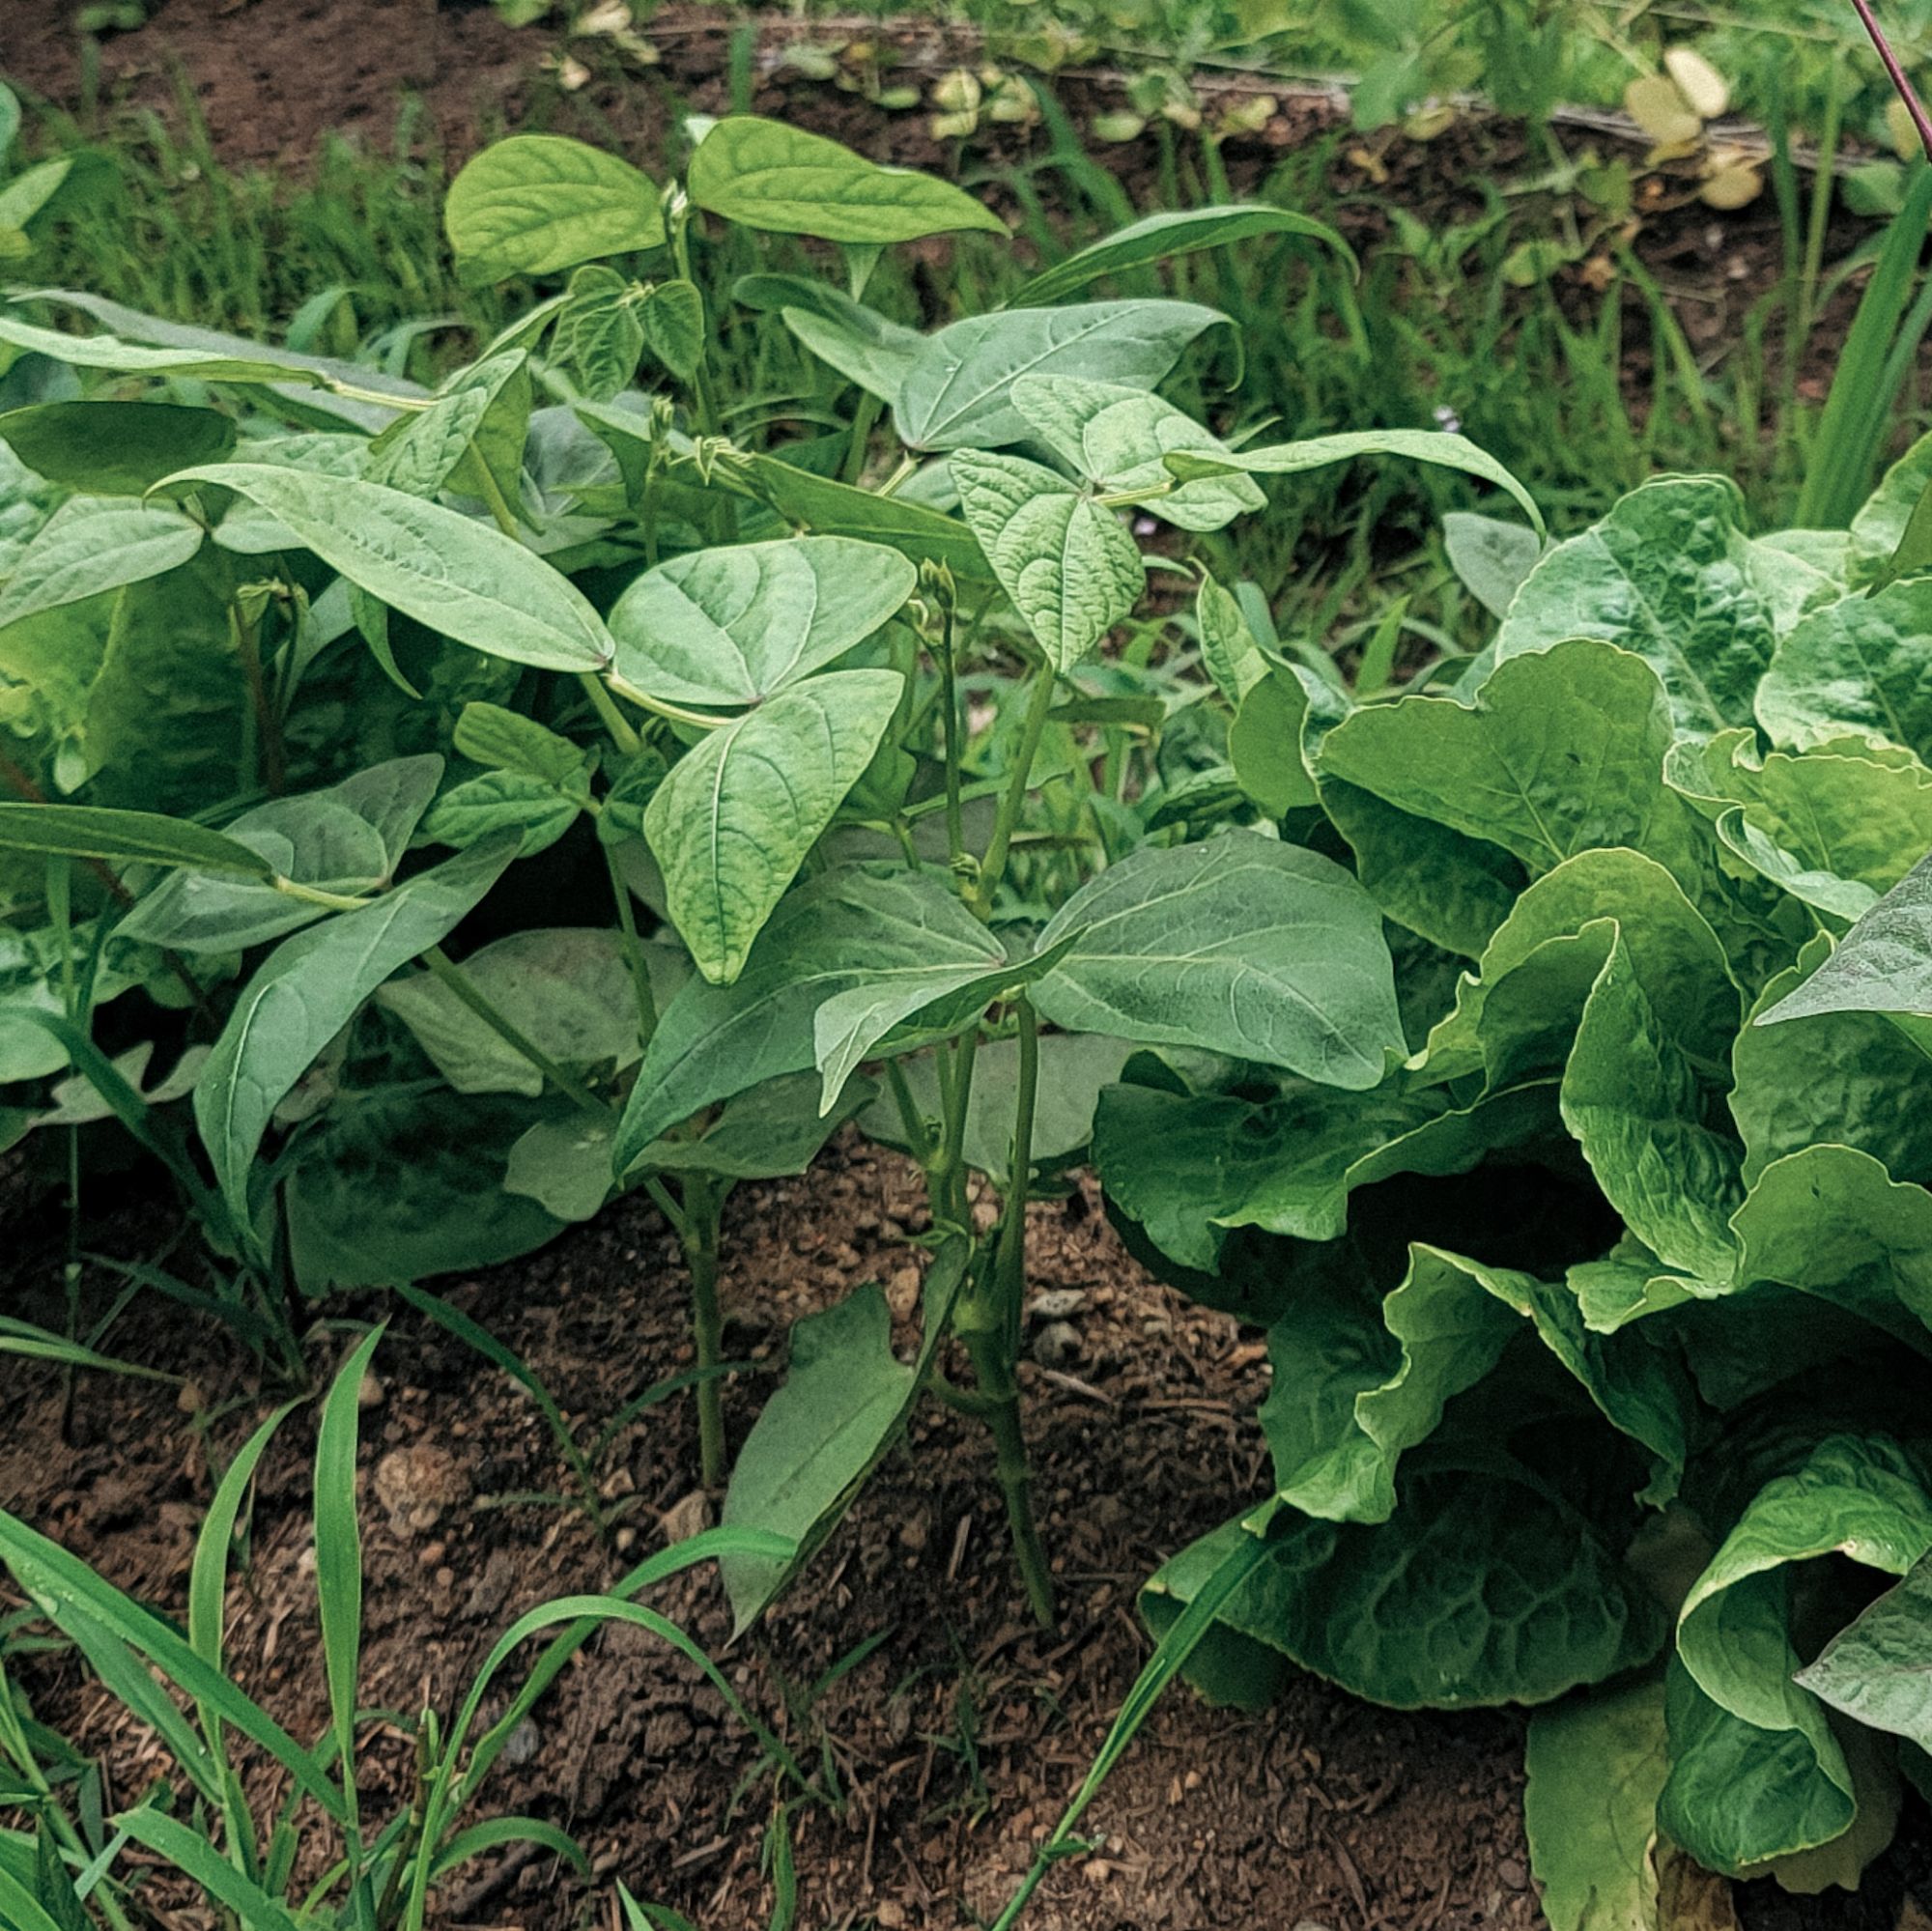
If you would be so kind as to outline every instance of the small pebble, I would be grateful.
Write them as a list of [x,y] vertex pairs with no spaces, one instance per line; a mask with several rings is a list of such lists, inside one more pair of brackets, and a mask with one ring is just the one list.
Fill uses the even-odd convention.
[[534,1759],[538,1752],[541,1741],[540,1732],[532,1719],[526,1718],[511,1733],[503,1747],[503,1758],[513,1767],[522,1767]]
[[1080,1340],[1077,1330],[1066,1321],[1052,1321],[1041,1327],[1033,1339],[1031,1352],[1036,1362],[1044,1367],[1063,1368],[1080,1355]]
[[1513,1859],[1505,1859],[1498,1863],[1496,1875],[1502,1884],[1514,1890],[1522,1890],[1528,1888],[1528,1874],[1521,1862]]
[[662,1525],[667,1542],[673,1544],[689,1540],[708,1526],[710,1521],[710,1500],[702,1490],[693,1491],[666,1512],[662,1519]]
[[1042,1320],[1065,1320],[1083,1310],[1088,1300],[1086,1291],[1078,1289],[1057,1289],[1041,1292],[1030,1304],[1028,1310],[1030,1317]]

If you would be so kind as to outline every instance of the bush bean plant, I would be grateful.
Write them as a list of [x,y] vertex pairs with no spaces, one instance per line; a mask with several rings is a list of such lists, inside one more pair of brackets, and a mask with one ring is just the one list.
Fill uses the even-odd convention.
[[[881,250],[1001,222],[966,193],[773,122],[701,124],[681,179],[662,185],[577,141],[519,135],[485,151],[453,183],[445,217],[460,274],[506,290],[521,316],[432,394],[365,369],[143,318],[73,291],[21,290],[0,315],[0,1137],[52,1156],[81,1209],[103,1136],[130,1135],[174,1174],[215,1264],[138,1278],[217,1316],[298,1391],[315,1299],[511,1259],[639,1188],[661,1207],[689,1263],[702,1479],[724,1484],[719,1565],[741,1632],[778,1598],[928,1396],[985,1423],[1024,1598],[1050,1622],[1052,1569],[1033,1515],[1016,1358],[1027,1282],[1027,1205],[1089,1151],[1129,1245],[1185,1292],[1268,1327],[1274,1489],[1151,1580],[1146,1614],[1211,1695],[1257,1704],[1295,1666],[1401,1707],[1533,1704],[1529,1818],[1556,1931],[1647,1910],[1675,1858],[1810,1888],[1857,1880],[1922,1763],[1911,1616],[1932,1533],[1932,1440],[1910,1396],[1927,1343],[1926,1132],[1913,1100],[1932,1006],[1932,723],[1921,444],[1847,529],[1753,537],[1724,479],[1662,480],[1553,549],[1525,492],[1460,435],[1401,429],[1297,441],[1230,407],[1219,434],[1158,393],[1224,315],[1152,294],[1164,260],[1206,247],[1347,251],[1312,220],[1264,205],[1150,216],[1044,270],[1006,307],[912,331],[865,304]],[[1367,456],[1438,465],[1499,494],[1451,521],[1448,554],[1500,626],[1479,657],[1411,662],[1397,612],[1348,664],[1275,628],[1223,532],[1266,513],[1268,480]],[[798,1322],[785,1379],[729,1460],[718,1284],[722,1205],[738,1181],[799,1172],[847,1121],[921,1167],[931,1203],[919,1344],[904,1359],[874,1286]],[[426,1724],[426,1811],[365,1841],[349,1781],[310,1754],[343,1856],[297,1921],[417,1923],[485,1755]],[[207,1701],[219,1652],[195,1671],[23,1524],[1,1523],[0,1557],[123,1697],[162,1718],[127,1643]],[[114,1822],[233,1908],[231,1871],[267,1895],[288,1876],[234,1803],[215,1728],[170,1731],[212,1859],[162,1822]],[[719,390],[714,343],[748,318],[785,328],[848,383],[838,415]],[[755,273],[709,314],[693,265],[725,227],[804,240],[821,273]],[[114,1908],[105,1844],[55,1832],[38,1857]],[[317,1503],[353,1522],[339,1399],[327,1405]],[[353,1667],[335,1670],[337,1760],[354,1761]],[[230,1473],[209,1535],[221,1562],[247,1475]]]

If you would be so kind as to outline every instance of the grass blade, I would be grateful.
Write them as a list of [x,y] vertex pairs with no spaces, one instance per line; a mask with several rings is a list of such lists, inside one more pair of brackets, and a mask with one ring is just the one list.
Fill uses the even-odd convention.
[[213,1900],[233,1913],[246,1931],[300,1931],[294,1917],[218,1853],[208,1840],[183,1823],[152,1807],[145,1806],[118,1817],[115,1824],[132,1840],[158,1854],[201,1887]]
[[360,1920],[373,1926],[374,1909],[363,1865],[355,1755],[355,1731],[361,1621],[362,1580],[355,1488],[360,1391],[371,1359],[385,1331],[380,1324],[353,1350],[336,1377],[325,1403],[316,1449],[313,1503],[319,1611],[333,1730],[341,1765],[351,1884]]
[[[210,1666],[172,1627],[121,1593],[75,1557],[0,1509],[0,1557],[47,1618],[84,1648],[104,1634],[154,1665],[198,1703],[206,1701],[217,1709],[223,1722],[264,1748],[331,1818],[341,1821],[345,1813],[343,1796],[313,1756],[220,1673]],[[206,1767],[206,1757],[191,1730],[186,1732],[188,1749]],[[216,1802],[220,1791],[210,1783],[206,1793]],[[193,1775],[192,1761],[182,1763],[183,1772]]]

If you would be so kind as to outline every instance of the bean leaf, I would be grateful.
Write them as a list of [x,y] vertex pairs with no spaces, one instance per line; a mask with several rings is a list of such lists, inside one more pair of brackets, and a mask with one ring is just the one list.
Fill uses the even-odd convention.
[[591,672],[603,668],[615,648],[594,609],[567,579],[512,538],[448,508],[378,484],[257,464],[197,466],[169,479],[171,485],[200,482],[233,489],[278,520],[307,548],[358,587],[414,620],[489,655],[543,668]]
[[1035,432],[1013,404],[1012,385],[1023,376],[1075,376],[1151,389],[1168,375],[1187,344],[1225,317],[1202,305],[1169,300],[1094,302],[1070,308],[1019,308],[963,319],[928,336],[909,370],[895,405],[895,420],[902,440],[919,449],[995,448],[1027,441]]
[[851,787],[865,772],[897,705],[903,681],[895,671],[858,669],[825,674],[781,693],[709,735],[678,761],[645,808],[644,835],[664,872],[670,918],[705,978],[728,985],[743,970],[752,943]]
[[1380,1083],[1390,1055],[1405,1051],[1389,956],[1376,904],[1349,873],[1315,852],[1239,831],[1193,846],[1139,849],[1091,881],[1049,922],[1040,938],[1042,950],[1074,933],[1074,946],[1033,995],[1041,1014],[1067,1030],[1105,1033],[1149,1044],[1189,1045],[1275,1065],[1349,1090],[1364,1090]]
[[1070,670],[1133,609],[1146,581],[1138,546],[1116,515],[1066,484],[1053,471],[1022,458],[961,449],[950,461],[965,518],[1008,595],[1057,670]]
[[1101,277],[1128,272],[1176,256],[1258,236],[1288,235],[1318,241],[1336,251],[1354,270],[1357,266],[1353,252],[1335,231],[1306,215],[1265,205],[1228,205],[1196,210],[1166,212],[1146,217],[1061,261],[1025,284],[1014,298],[1016,304],[1050,305]]
[[518,275],[542,275],[596,258],[640,251],[663,243],[665,234],[658,189],[649,179],[618,157],[567,137],[526,133],[497,142],[474,156],[451,183],[444,208],[444,228],[457,258],[459,279],[472,287]]
[[277,946],[244,987],[212,1053],[193,1099],[196,1121],[223,1193],[240,1219],[247,1218],[249,1168],[276,1108],[330,1040],[390,974],[440,941],[478,903],[512,860],[516,841],[506,837],[486,841],[428,871],[420,872],[375,903],[297,934]]
[[749,227],[848,243],[894,243],[944,232],[976,229],[1006,235],[1005,222],[957,187],[919,171],[881,166],[830,140],[780,122],[742,114],[722,119],[710,128],[693,156],[686,185],[698,207]]
[[626,681],[654,696],[691,706],[740,706],[757,703],[828,664],[883,625],[905,602],[917,582],[913,564],[892,548],[846,538],[822,536],[709,549],[671,559],[636,579],[611,610],[609,626],[617,645],[616,669]]
[[202,546],[203,526],[172,506],[136,502],[113,497],[80,497],[64,503],[38,532],[0,591],[0,629],[48,611],[160,575],[190,559]]

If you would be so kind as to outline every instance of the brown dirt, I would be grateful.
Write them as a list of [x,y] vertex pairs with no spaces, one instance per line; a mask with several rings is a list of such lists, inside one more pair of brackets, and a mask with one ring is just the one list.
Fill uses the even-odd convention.
[[[1166,1553],[1255,1494],[1265,1477],[1254,1411],[1266,1373],[1253,1335],[1155,1285],[1127,1259],[1085,1191],[1037,1209],[1037,1289],[1078,1289],[1079,1352],[1059,1377],[1023,1370],[1040,1498],[1064,1599],[1061,1632],[1042,1638],[1020,1610],[981,1430],[930,1406],[800,1585],[725,1664],[741,1692],[810,1762],[835,1762],[845,1808],[796,1811],[802,1925],[956,1926],[994,1915],[1077,1781],[1149,1648],[1132,1607],[1137,1584]],[[1520,1815],[1520,1720],[1399,1716],[1358,1705],[1310,1678],[1259,1720],[1170,1696],[1089,1817],[1098,1846],[1048,1881],[1028,1920],[1045,1931],[1264,1931],[1310,1918],[1336,1931],[1535,1926]],[[378,1361],[383,1396],[365,1416],[366,1705],[449,1708],[502,1628],[546,1596],[604,1586],[662,1540],[667,1513],[690,1511],[696,1424],[685,1396],[653,1409],[616,1445],[607,1481],[637,1539],[622,1558],[601,1548],[579,1513],[551,1505],[487,1506],[488,1498],[565,1480],[540,1418],[519,1391],[410,1311],[370,1296],[328,1312],[395,1317]],[[764,1924],[770,1902],[757,1859],[772,1796],[752,1745],[687,1665],[635,1632],[608,1633],[539,1709],[535,1756],[488,1791],[485,1810],[532,1810],[572,1830],[605,1870],[720,1931]],[[269,1406],[228,1343],[140,1303],[109,1345],[192,1377],[215,1421],[185,1413],[171,1388],[103,1377],[88,1379],[64,1441],[57,1373],[0,1360],[0,1500],[146,1602],[181,1616],[192,1540],[217,1469]],[[445,1285],[451,1298],[511,1344],[589,1426],[690,1358],[682,1269],[655,1213],[627,1204],[529,1261]],[[924,1225],[917,1174],[896,1157],[849,1144],[803,1181],[742,1190],[727,1219],[728,1352],[772,1359],[793,1320],[873,1277],[909,1307],[904,1236]],[[252,1564],[230,1597],[230,1661],[241,1682],[298,1736],[325,1728],[307,1521],[312,1409],[288,1423],[260,1478]],[[104,1759],[123,1802],[163,1768],[157,1750],[67,1657],[25,1671],[40,1715]],[[554,1931],[582,1922],[587,1893],[537,1861],[497,1891],[445,1890],[446,1917]],[[722,1594],[707,1576],[679,1580],[654,1598],[716,1655],[729,1634]],[[52,1217],[22,1234],[13,1306],[53,1311],[57,1252]],[[406,1754],[394,1739],[379,1744],[364,1810],[381,1816],[397,1797]],[[881,1645],[808,1710],[803,1692],[856,1645],[877,1635]],[[728,1391],[731,1434],[740,1440],[765,1390],[753,1381]],[[151,1211],[115,1230],[129,1248],[153,1252],[166,1225]],[[347,1342],[317,1333],[318,1377]]]
[[[1058,1376],[1024,1367],[1029,1433],[1064,1610],[1059,1633],[1043,1638],[1020,1610],[982,1432],[931,1405],[800,1584],[738,1649],[709,1572],[679,1579],[651,1598],[724,1662],[736,1690],[811,1768],[834,1765],[842,1805],[792,1811],[802,1926],[956,1927],[994,1916],[1080,1777],[1148,1651],[1133,1594],[1155,1563],[1264,1484],[1264,1448],[1252,1418],[1266,1374],[1254,1335],[1154,1284],[1122,1251],[1088,1189],[1035,1209],[1036,1290],[1077,1290],[1079,1352]],[[1380,1712],[1306,1677],[1261,1718],[1238,1717],[1171,1692],[1087,1818],[1094,1848],[1047,1880],[1026,1921],[1047,1931],[1530,1931],[1540,1925],[1520,1823],[1520,1718],[1511,1713],[1442,1718]],[[601,1472],[628,1531],[623,1553],[603,1548],[574,1509],[497,1499],[566,1482],[544,1424],[522,1393],[408,1308],[368,1295],[331,1305],[310,1347],[320,1385],[360,1319],[391,1318],[362,1432],[366,1706],[448,1711],[503,1628],[546,1597],[601,1589],[694,1516],[695,1419],[686,1396],[657,1406],[621,1436]],[[715,1931],[762,1928],[773,1904],[758,1854],[774,1793],[753,1746],[693,1669],[635,1631],[603,1635],[537,1709],[533,1755],[488,1787],[480,1812],[530,1811],[572,1832],[603,1880],[586,1888],[545,1860],[480,1866],[446,1886],[436,1921],[554,1931],[608,1922],[613,1877]],[[137,1302],[107,1345],[191,1378],[205,1406],[191,1413],[165,1385],[90,1377],[64,1434],[58,1373],[0,1357],[0,1500],[142,1600],[181,1618],[193,1537],[219,1469],[271,1403],[229,1343],[151,1301]],[[690,1363],[685,1284],[668,1231],[634,1201],[527,1261],[439,1286],[527,1360],[586,1434],[629,1396]],[[916,1297],[903,1242],[926,1224],[916,1172],[897,1157],[847,1141],[803,1180],[741,1189],[726,1217],[727,1353],[776,1364],[792,1320],[876,1278],[902,1316]],[[298,1737],[326,1729],[308,1521],[312,1406],[287,1423],[260,1475],[250,1560],[229,1596],[229,1665],[242,1685]],[[20,1673],[40,1716],[107,1765],[110,1803],[129,1801],[167,1766],[72,1657],[33,1660]],[[1743,1893],[1749,1931],[1890,1931],[1907,1891],[1932,1899],[1924,1817],[1917,1811],[1858,1899],[1790,1900],[1766,1884]],[[8,1308],[57,1320],[59,1232],[52,1206],[14,1214]],[[367,1817],[407,1801],[407,1746],[378,1725],[362,1783]],[[166,1212],[137,1198],[109,1218],[101,1239],[128,1255],[155,1253],[171,1232]],[[764,1399],[759,1377],[726,1392],[734,1444]],[[192,1898],[162,1890],[177,1931],[212,1931]],[[809,1689],[866,1639],[878,1645],[815,1700]],[[280,1789],[258,1763],[249,1787],[266,1810]]]

